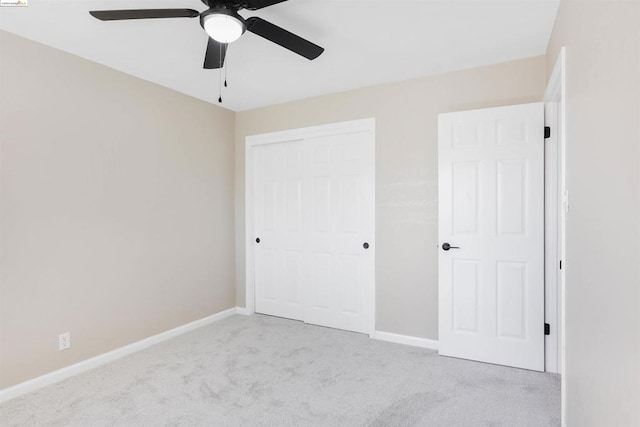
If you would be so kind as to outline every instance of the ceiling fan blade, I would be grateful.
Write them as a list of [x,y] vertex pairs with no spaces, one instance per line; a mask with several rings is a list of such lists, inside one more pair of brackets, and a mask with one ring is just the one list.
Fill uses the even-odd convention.
[[247,30],[254,33],[310,60],[314,59],[324,52],[323,48],[263,19],[256,17],[252,17],[246,20]]
[[209,37],[205,57],[204,64],[203,68],[208,69],[218,69],[223,67],[227,49],[229,44],[224,43],[220,43]]
[[260,9],[276,4],[283,2],[288,0],[242,0],[241,5],[244,9],[251,10],[256,10]]
[[141,19],[166,18],[192,18],[197,17],[201,14],[198,11],[191,9],[132,9],[130,10],[116,10],[90,11],[89,13],[96,18],[103,21]]

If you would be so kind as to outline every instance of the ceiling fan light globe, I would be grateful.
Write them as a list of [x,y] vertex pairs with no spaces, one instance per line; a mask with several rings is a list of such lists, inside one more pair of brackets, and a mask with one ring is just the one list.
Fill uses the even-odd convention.
[[213,39],[221,43],[230,43],[238,39],[245,32],[245,24],[240,20],[232,16],[225,14],[219,14],[216,13],[205,16],[203,20],[203,26],[208,35]]

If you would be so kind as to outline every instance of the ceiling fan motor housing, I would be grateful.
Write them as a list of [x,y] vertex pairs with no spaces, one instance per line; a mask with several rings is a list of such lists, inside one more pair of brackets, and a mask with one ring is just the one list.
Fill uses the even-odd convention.
[[[203,28],[212,38],[219,42],[224,43],[232,42],[245,33],[247,28],[245,20],[237,13],[237,9],[230,8],[226,4],[222,3],[210,8],[200,14],[200,23]],[[232,33],[232,37],[227,40],[229,29]],[[229,28],[230,24],[233,28]],[[222,27],[227,27],[226,29]]]
[[201,0],[208,8],[225,7],[236,11],[245,8],[243,4],[247,3],[240,0]]

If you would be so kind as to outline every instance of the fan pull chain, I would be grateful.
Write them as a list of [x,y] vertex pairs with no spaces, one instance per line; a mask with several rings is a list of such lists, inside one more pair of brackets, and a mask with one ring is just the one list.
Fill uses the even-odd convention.
[[[218,102],[221,103],[222,103],[222,98],[221,94],[222,90],[222,70],[220,70],[219,77],[219,95]],[[223,48],[219,49],[219,62],[222,62],[222,52]]]
[[220,72],[219,85],[219,95],[218,102],[221,103],[222,103],[222,98],[221,94],[222,90],[222,72]]

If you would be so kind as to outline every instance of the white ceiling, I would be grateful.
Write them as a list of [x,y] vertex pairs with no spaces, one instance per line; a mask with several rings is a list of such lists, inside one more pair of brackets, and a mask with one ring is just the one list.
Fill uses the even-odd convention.
[[[325,48],[325,52],[315,61],[306,60],[249,32],[230,46],[227,60],[229,87],[223,90],[223,107],[238,111],[319,95],[543,54],[546,49],[560,0],[441,0],[292,0],[258,11],[240,11],[244,17],[259,16],[285,28]],[[4,7],[0,11],[0,28],[210,102],[217,104],[220,71],[202,69],[207,37],[196,19],[164,19],[109,22],[98,21],[88,14],[88,10],[151,8],[191,8],[201,11],[207,9],[200,0],[29,0],[28,8]]]

